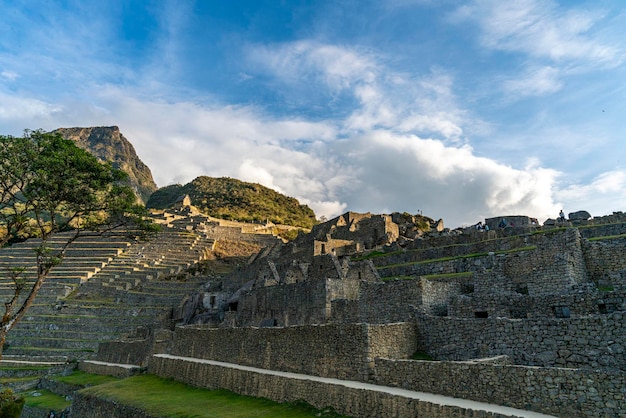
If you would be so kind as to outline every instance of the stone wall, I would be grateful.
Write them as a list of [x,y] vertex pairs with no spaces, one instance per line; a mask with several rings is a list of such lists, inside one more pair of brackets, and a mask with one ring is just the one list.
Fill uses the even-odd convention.
[[568,291],[574,286],[588,281],[588,276],[582,251],[581,238],[577,229],[571,228],[561,233],[560,231],[552,234],[542,234],[537,237],[537,250],[508,254],[504,261],[503,272],[504,276],[514,279],[518,284],[526,284],[529,295],[548,293],[560,293]]
[[327,382],[282,375],[258,373],[254,371],[238,369],[183,359],[174,359],[159,356],[153,359],[149,371],[162,377],[171,378],[195,386],[207,388],[224,388],[243,395],[261,397],[280,402],[292,402],[303,401],[319,409],[331,407],[338,413],[357,418],[384,417],[396,416],[410,418],[414,417],[447,418],[452,417],[499,418],[513,415],[502,415],[498,413],[473,410],[457,406],[435,404],[427,401],[361,388],[348,387],[338,382]]
[[170,352],[173,355],[220,361],[268,369],[295,372],[319,376],[366,381],[370,375],[370,364],[375,356],[382,356],[397,358],[408,358],[414,353],[417,341],[414,324],[401,323],[384,325],[350,324],[332,324],[316,326],[300,326],[284,328],[237,328],[221,329],[198,326],[177,327]]
[[[387,264],[395,264],[428,260],[439,259],[447,257],[457,257],[469,254],[477,254],[501,251],[505,251],[530,245],[534,245],[531,236],[519,236],[498,239],[494,236],[488,239],[486,233],[472,233],[472,236],[466,235],[458,235],[460,243],[446,244],[435,247],[429,247],[426,244],[432,241],[437,242],[441,239],[416,240],[411,247],[415,248],[389,254],[384,257],[376,258],[372,259],[376,265]],[[469,242],[460,239],[460,237],[476,239]]]
[[578,316],[601,313],[599,307],[602,303],[606,304],[605,298],[617,296],[620,300],[624,300],[624,294],[615,295],[603,292],[591,291],[582,291],[569,294],[548,294],[531,296],[519,293],[511,290],[500,293],[466,294],[453,299],[448,308],[448,315],[454,317],[475,318],[478,312],[482,312],[489,317],[503,317],[516,319]]
[[375,383],[382,385],[393,386],[416,391],[424,391],[451,396],[563,416],[578,417],[583,416],[626,417],[626,375],[622,372],[556,368],[544,368],[463,362],[434,362],[403,360],[375,359]]
[[551,367],[600,368],[612,368],[626,370],[626,329],[625,312],[615,312],[607,315],[594,315],[572,318],[511,319],[503,318],[488,318],[470,319],[419,315],[417,320],[420,349],[441,360],[464,360],[501,355],[508,355],[517,364]]
[[622,270],[626,270],[626,266],[625,247],[626,239],[622,238],[621,239],[594,241],[585,241],[583,247],[583,251],[586,264],[591,280],[595,283],[601,286],[611,286],[616,284],[615,276],[620,277],[616,273]]
[[216,240],[240,241],[256,243],[262,245],[269,245],[276,242],[280,242],[279,238],[270,234],[256,233],[244,233],[240,227],[213,225],[206,225],[203,230],[207,236]]
[[79,391],[74,395],[71,408],[71,417],[78,417],[103,418],[126,418],[130,417],[137,418],[160,418],[150,414],[137,408],[120,404],[117,402],[98,397],[84,392],[86,391]]
[[325,323],[327,316],[327,279],[313,279],[303,282],[255,288],[241,294],[237,309],[237,325],[242,326],[260,326],[263,321],[276,320],[273,325],[284,326],[320,323]]
[[[358,318],[352,322],[362,322],[378,324],[383,323],[413,321],[414,317],[414,307],[419,306],[422,302],[422,289],[419,280],[397,280],[386,282],[377,282],[361,283],[358,301],[356,307],[356,311]],[[332,318],[344,322],[349,322],[350,315],[345,315],[345,319],[340,319],[339,315],[335,316],[334,310]]]

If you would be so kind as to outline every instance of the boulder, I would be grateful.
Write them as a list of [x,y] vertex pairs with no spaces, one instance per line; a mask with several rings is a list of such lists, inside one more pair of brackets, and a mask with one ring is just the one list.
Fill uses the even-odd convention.
[[575,221],[582,220],[587,220],[591,218],[591,216],[588,211],[581,210],[583,211],[572,212],[574,213],[569,213],[568,216],[569,220]]

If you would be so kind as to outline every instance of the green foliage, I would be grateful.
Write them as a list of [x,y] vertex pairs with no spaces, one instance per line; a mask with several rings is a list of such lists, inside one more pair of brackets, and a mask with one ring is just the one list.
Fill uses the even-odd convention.
[[427,353],[423,351],[418,350],[411,356],[411,360],[433,361],[434,361],[434,358]]
[[291,198],[259,184],[249,183],[226,177],[216,178],[202,176],[185,185],[171,185],[160,189],[152,194],[146,205],[148,208],[165,209],[173,205],[179,197],[186,194],[190,196],[192,204],[204,213],[217,218],[247,222],[264,222],[268,221],[278,224],[310,228],[316,223],[315,214],[308,206],[300,204],[295,198]]
[[26,131],[24,137],[0,136],[0,225],[5,233],[0,244],[35,236],[44,238],[54,232],[78,228],[91,229],[104,225],[109,226],[130,218],[139,222],[145,210],[135,204],[136,198],[132,189],[120,183],[126,178],[125,173],[112,167],[110,163],[101,163],[94,156],[57,134],[50,134],[39,131]]
[[[79,236],[87,234],[97,235],[121,226],[132,225],[135,230],[149,231],[145,208],[136,204],[136,197],[132,189],[121,182],[128,176],[108,163],[101,163],[95,156],[76,146],[73,141],[64,139],[60,134],[52,134],[41,131],[26,131],[22,138],[0,135],[0,247],[26,238],[37,237],[42,240],[36,252],[36,280],[27,286],[21,274],[27,270],[20,267],[3,272],[13,284],[13,296],[4,301],[4,313],[0,322],[0,358],[7,333],[17,324],[32,304],[45,279],[53,268],[61,263],[67,249]],[[50,235],[61,231],[73,231],[66,242],[53,248],[46,243]],[[25,299],[20,296],[25,289],[27,293]]]
[[19,397],[14,395],[11,389],[6,388],[0,392],[0,418],[16,418],[20,417],[25,401],[24,397]]

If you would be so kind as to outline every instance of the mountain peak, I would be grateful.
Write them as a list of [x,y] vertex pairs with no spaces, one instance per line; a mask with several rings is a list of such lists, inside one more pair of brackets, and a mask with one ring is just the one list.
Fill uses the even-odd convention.
[[101,127],[82,127],[60,128],[52,132],[61,134],[64,138],[72,140],[80,147],[95,155],[99,160],[112,162],[113,166],[127,173],[129,177],[129,184],[135,191],[144,204],[157,188],[150,170],[138,157],[132,144],[122,135],[118,126],[103,126]]

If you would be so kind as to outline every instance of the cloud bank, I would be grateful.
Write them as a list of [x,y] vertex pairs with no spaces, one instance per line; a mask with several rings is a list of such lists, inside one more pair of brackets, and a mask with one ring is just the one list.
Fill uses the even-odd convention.
[[[117,125],[151,169],[159,186],[187,182],[200,175],[228,176],[265,185],[309,204],[319,217],[331,218],[347,210],[380,213],[406,211],[443,219],[451,228],[498,215],[528,215],[542,220],[557,216],[559,209],[585,209],[597,215],[626,204],[626,173],[619,164],[576,178],[544,165],[536,155],[545,142],[553,158],[564,159],[557,153],[566,136],[572,151],[566,155],[581,158],[601,141],[590,142],[587,134],[565,135],[561,127],[553,127],[550,142],[526,129],[515,137],[498,137],[490,142],[483,136],[498,129],[471,107],[478,96],[494,97],[507,104],[555,95],[567,88],[569,77],[596,68],[614,68],[623,62],[622,50],[603,40],[595,27],[606,17],[601,11],[565,10],[552,1],[525,0],[513,3],[488,0],[471,1],[447,14],[447,24],[475,27],[480,53],[514,55],[516,64],[488,79],[487,91],[458,96],[472,81],[461,83],[466,75],[433,61],[426,71],[415,72],[397,65],[398,55],[365,44],[334,42],[322,36],[271,42],[238,40],[234,78],[239,89],[256,89],[257,97],[271,94],[272,102],[262,100],[231,103],[200,89],[188,95],[190,82],[175,88],[185,71],[186,31],[192,11],[171,3],[177,12],[156,14],[160,29],[138,59],[113,40],[111,28],[124,27],[111,16],[99,21],[96,13],[86,14],[97,23],[76,25],[76,33],[66,31],[62,20],[49,19],[39,24],[51,28],[49,33],[27,33],[25,39],[41,49],[2,52],[20,40],[17,34],[0,41],[0,122],[3,134],[19,135],[24,128],[51,130],[60,127]],[[395,10],[421,6],[436,7],[437,2],[395,1]],[[79,35],[84,35],[94,47],[86,52]],[[31,24],[25,16],[20,16],[20,26]],[[33,71],[31,62],[41,63]],[[88,21],[77,17],[69,22]]]

